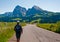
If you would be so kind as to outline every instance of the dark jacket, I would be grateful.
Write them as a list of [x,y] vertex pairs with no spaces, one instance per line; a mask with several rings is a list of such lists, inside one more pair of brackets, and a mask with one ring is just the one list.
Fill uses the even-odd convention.
[[23,31],[21,26],[17,24],[14,28],[15,32],[22,32]]

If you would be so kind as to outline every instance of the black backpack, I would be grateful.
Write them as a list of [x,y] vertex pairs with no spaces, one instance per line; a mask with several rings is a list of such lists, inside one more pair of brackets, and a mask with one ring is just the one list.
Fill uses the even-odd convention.
[[15,31],[17,31],[17,32],[21,31],[21,26],[20,25],[16,25],[15,27]]

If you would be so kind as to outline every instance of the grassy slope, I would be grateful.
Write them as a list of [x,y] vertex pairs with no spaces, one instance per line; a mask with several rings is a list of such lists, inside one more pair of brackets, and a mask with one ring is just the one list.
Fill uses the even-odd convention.
[[[0,42],[6,42],[14,33],[14,26],[17,24],[14,22],[0,22]],[[25,23],[21,23],[22,26],[25,26],[27,24]]]
[[53,24],[55,23],[41,23],[43,24],[39,23],[37,25],[38,27],[49,30],[55,32],[60,33],[60,22],[56,22],[58,23]]

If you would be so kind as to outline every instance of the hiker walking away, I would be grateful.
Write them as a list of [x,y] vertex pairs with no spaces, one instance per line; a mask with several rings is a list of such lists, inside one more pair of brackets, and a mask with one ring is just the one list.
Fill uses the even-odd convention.
[[19,21],[17,21],[17,23],[15,27],[14,26],[15,33],[16,31],[16,36],[17,42],[21,41],[20,40],[21,35],[23,32],[21,25],[19,25]]

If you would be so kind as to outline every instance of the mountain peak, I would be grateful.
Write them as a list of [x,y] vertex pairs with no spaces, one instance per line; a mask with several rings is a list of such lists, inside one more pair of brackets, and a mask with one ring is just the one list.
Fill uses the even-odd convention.
[[43,10],[41,8],[35,5],[31,8],[33,8],[39,10]]
[[16,7],[20,7],[18,4]]
[[36,8],[40,8],[38,6],[35,5],[32,7]]
[[25,9],[27,8],[22,7],[18,5],[17,5],[13,11],[13,13],[15,16],[19,15],[17,16],[21,16],[25,15],[27,10]]
[[22,7],[18,5],[14,8],[22,8]]

